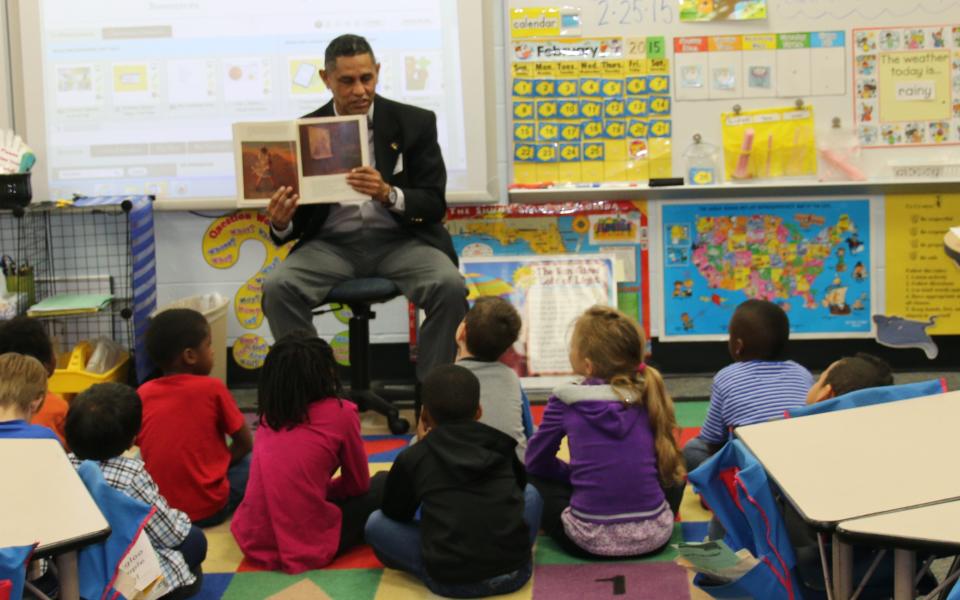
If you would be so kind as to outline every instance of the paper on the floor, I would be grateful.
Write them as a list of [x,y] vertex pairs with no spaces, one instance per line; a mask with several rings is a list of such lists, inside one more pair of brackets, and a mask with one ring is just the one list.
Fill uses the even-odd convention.
[[735,552],[721,540],[694,543],[680,543],[675,546],[679,554],[677,561],[679,565],[724,582],[735,581],[757,564],[758,560],[745,548]]

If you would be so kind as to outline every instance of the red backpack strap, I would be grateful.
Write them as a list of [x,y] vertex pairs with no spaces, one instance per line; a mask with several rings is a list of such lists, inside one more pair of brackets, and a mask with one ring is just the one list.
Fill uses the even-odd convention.
[[742,512],[743,508],[740,502],[736,481],[740,471],[739,467],[734,466],[721,470],[719,473],[719,479],[723,484],[729,495],[733,500],[738,509]]
[[754,498],[749,493],[737,473],[735,480],[735,484],[742,492],[746,498],[754,507],[758,512],[763,520],[765,529],[765,538],[768,546],[772,551],[780,565],[779,571],[766,556],[760,558],[770,567],[774,574],[786,590],[790,599],[793,600],[794,596],[790,574],[786,562],[773,542],[771,536],[771,528],[769,519],[764,510]]

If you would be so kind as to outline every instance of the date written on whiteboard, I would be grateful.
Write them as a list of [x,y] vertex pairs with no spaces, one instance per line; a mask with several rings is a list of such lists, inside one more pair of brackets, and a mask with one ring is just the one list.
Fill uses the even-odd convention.
[[597,26],[618,26],[634,24],[655,23],[663,23],[668,24],[674,22],[676,0],[595,0],[599,10],[597,21]]

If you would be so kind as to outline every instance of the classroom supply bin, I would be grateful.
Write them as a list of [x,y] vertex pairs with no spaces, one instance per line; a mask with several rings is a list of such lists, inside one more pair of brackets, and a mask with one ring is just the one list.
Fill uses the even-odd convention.
[[211,341],[215,357],[213,369],[209,376],[217,378],[226,384],[227,359],[226,355],[227,341],[227,322],[226,318],[229,301],[218,293],[207,294],[194,296],[176,300],[157,309],[154,315],[169,309],[180,308],[186,308],[198,311],[204,315],[210,325]]
[[95,384],[107,382],[127,382],[128,371],[130,362],[129,352],[122,351],[119,359],[114,366],[104,373],[94,373],[86,370],[86,366],[94,350],[93,345],[86,341],[82,341],[75,346],[70,353],[61,354],[58,358],[58,365],[53,375],[48,382],[48,391],[60,394],[77,394],[84,391]]

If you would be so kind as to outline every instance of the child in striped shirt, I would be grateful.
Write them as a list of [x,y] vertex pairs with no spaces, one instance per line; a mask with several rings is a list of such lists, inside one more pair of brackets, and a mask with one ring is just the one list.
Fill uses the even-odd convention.
[[786,410],[805,405],[808,391],[815,382],[806,368],[790,360],[781,360],[789,337],[789,320],[782,308],[771,302],[763,300],[748,300],[737,307],[729,323],[729,352],[736,362],[719,371],[714,377],[707,416],[699,436],[689,441],[683,451],[687,471],[693,470],[723,446],[727,440],[730,428],[781,418]]

